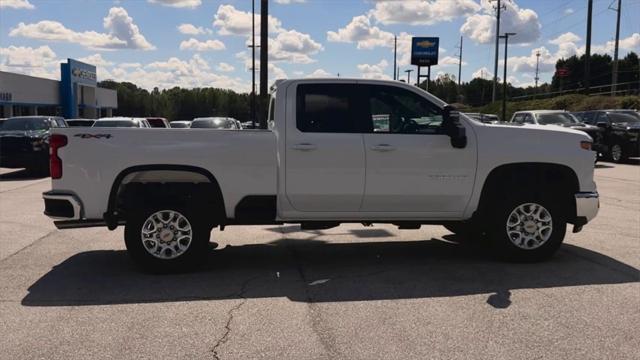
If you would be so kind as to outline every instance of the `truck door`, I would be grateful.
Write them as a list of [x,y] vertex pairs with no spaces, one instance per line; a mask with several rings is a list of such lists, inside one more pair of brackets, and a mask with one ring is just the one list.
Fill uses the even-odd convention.
[[286,137],[286,147],[285,192],[289,203],[296,211],[307,212],[351,212],[359,210],[364,192],[365,170],[365,158],[362,134],[358,132],[355,108],[356,87],[355,83],[325,84],[320,83],[308,84],[298,84],[295,101],[295,122],[287,122]]
[[467,125],[467,134],[468,142],[465,148],[454,148],[441,127],[443,110],[431,102],[425,97],[411,90],[396,86],[380,85],[361,85],[360,94],[366,97],[369,113],[368,118],[370,131],[364,134],[366,158],[366,186],[361,212],[392,212],[391,216],[399,212],[417,212],[437,216],[457,216],[462,214],[472,193],[476,168],[476,142],[472,129]]

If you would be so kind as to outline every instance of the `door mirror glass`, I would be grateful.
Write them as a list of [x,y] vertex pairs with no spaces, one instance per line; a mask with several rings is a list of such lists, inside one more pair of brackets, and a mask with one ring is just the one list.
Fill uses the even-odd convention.
[[443,125],[445,132],[451,139],[451,145],[455,148],[462,148],[466,147],[467,142],[466,131],[465,127],[460,123],[459,113],[453,106],[448,105],[444,107],[443,119]]
[[605,128],[605,130],[609,126],[607,122],[597,122],[597,124],[596,125],[601,128]]

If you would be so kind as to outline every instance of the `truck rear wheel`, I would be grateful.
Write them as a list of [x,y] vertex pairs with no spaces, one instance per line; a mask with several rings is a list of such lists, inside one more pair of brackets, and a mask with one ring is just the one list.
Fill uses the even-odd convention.
[[509,261],[530,262],[545,260],[553,255],[561,245],[566,231],[566,212],[558,201],[556,197],[551,196],[539,198],[531,195],[521,194],[505,200],[492,212],[489,238],[492,248],[501,259]]
[[195,213],[184,207],[167,205],[169,206],[150,208],[130,212],[125,229],[125,242],[128,252],[135,262],[144,270],[156,273],[182,272],[196,269],[206,258],[208,251],[209,229],[206,225]]

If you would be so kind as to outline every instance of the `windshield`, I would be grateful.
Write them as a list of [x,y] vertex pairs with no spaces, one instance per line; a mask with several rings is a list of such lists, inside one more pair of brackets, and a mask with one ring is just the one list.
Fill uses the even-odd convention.
[[553,113],[549,114],[538,114],[538,123],[543,125],[554,124],[569,125],[578,123],[575,117],[567,113]]
[[100,121],[96,121],[93,126],[94,127],[139,127],[137,123],[133,121],[129,120],[104,120]]
[[44,118],[10,118],[5,121],[1,123],[1,129],[9,131],[13,130],[20,131],[49,130],[50,126],[49,120]]
[[611,112],[613,113],[609,113],[609,119],[610,119],[612,123],[632,123],[636,124],[640,123],[640,117],[637,113],[632,115],[631,112]]
[[217,119],[211,118],[213,119],[196,119],[191,123],[191,128],[203,128],[224,129],[235,129],[235,125],[234,121],[226,119]]

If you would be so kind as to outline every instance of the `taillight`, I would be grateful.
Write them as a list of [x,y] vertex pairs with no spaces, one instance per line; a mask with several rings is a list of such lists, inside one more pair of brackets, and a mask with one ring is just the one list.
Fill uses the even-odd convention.
[[590,141],[581,141],[580,143],[580,147],[585,150],[592,150],[592,142]]
[[62,161],[58,155],[58,149],[67,145],[67,138],[65,135],[57,134],[51,134],[49,141],[50,163],[50,174],[53,179],[60,179],[62,176]]

